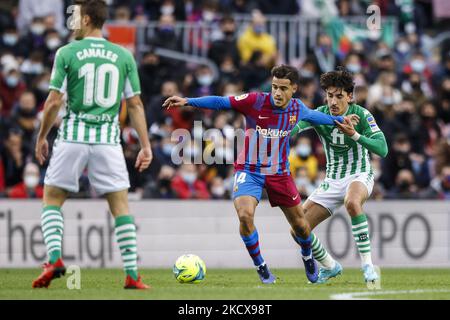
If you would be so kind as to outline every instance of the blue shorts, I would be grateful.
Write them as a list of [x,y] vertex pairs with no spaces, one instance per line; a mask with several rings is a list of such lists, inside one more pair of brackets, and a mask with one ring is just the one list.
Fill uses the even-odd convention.
[[266,188],[270,203],[272,207],[278,206],[291,207],[297,206],[301,201],[301,199],[294,181],[290,175],[263,175],[246,171],[236,171],[234,179],[233,192],[232,196],[233,200],[241,196],[252,196],[259,202],[261,198],[263,188]]

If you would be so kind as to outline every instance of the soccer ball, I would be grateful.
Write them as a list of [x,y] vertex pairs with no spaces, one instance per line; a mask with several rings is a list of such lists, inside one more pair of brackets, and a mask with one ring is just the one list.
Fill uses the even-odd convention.
[[186,254],[179,257],[176,261],[173,267],[173,271],[174,275],[178,282],[183,283],[196,283],[200,282],[205,279],[206,271],[206,267],[204,262],[201,258],[196,255],[190,254]]

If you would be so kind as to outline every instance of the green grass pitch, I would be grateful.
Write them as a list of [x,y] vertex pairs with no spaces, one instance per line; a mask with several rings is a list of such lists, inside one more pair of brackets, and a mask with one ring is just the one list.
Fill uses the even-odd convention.
[[318,285],[308,284],[303,269],[272,269],[273,273],[278,277],[277,283],[273,285],[262,285],[254,269],[214,269],[208,270],[204,281],[197,284],[180,284],[174,279],[171,269],[141,269],[141,274],[146,283],[152,286],[151,290],[144,291],[126,290],[122,289],[124,278],[122,271],[118,269],[81,269],[81,290],[69,290],[66,286],[68,276],[54,280],[48,289],[31,289],[31,281],[40,274],[40,269],[0,269],[0,299],[163,299],[170,300],[174,299],[187,300],[200,299],[204,300],[215,299],[223,300],[240,299],[256,300],[261,299],[279,299],[283,300],[349,298],[394,299],[450,299],[450,269],[382,269],[381,290],[369,291],[362,279],[362,272],[356,269],[344,269],[344,273],[326,284]]

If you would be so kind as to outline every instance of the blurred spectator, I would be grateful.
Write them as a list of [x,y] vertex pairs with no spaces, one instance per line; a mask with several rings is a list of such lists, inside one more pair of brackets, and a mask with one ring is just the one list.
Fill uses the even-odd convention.
[[19,0],[19,4],[17,20],[17,25],[21,33],[22,33],[28,29],[32,23],[34,17],[42,17],[50,15],[53,15],[55,23],[54,27],[58,30],[63,30],[64,26],[64,1],[62,0],[41,0],[37,1],[33,0]]
[[45,46],[45,59],[44,61],[46,66],[50,69],[52,68],[56,52],[62,44],[62,40],[57,30],[53,29],[47,29],[45,33],[44,32]]
[[5,185],[7,189],[17,184],[22,181],[22,176],[26,158],[26,153],[23,148],[22,141],[22,132],[17,129],[10,129],[8,133],[6,141],[4,143],[4,147],[1,151],[1,161],[3,164],[3,168],[5,180]]
[[306,168],[307,177],[312,181],[316,180],[318,169],[318,162],[316,157],[312,153],[311,141],[308,137],[300,136],[295,145],[291,149],[289,156],[291,175],[294,177],[296,177],[297,170],[302,167]]
[[199,96],[216,95],[218,88],[218,84],[214,78],[213,72],[209,66],[201,65],[196,68],[195,72],[195,76],[188,89],[189,95],[199,97]]
[[1,57],[1,61],[2,71],[0,75],[0,97],[2,98],[3,102],[2,112],[5,116],[9,116],[11,110],[14,104],[19,98],[26,89],[26,84],[21,78],[21,74],[19,70],[19,65],[15,58],[8,54]]
[[116,8],[114,14],[114,19],[116,23],[123,23],[125,24],[129,22],[131,17],[131,12],[129,6],[127,6],[123,5]]
[[17,184],[12,187],[8,192],[8,198],[42,198],[43,194],[43,187],[39,184],[40,178],[39,169],[38,165],[32,162],[30,162],[25,165],[23,172],[23,180]]
[[174,193],[171,187],[171,182],[175,174],[175,169],[172,167],[167,165],[163,165],[160,170],[158,175],[156,181],[151,181],[145,188],[143,198],[150,198],[169,199],[174,198]]
[[244,86],[244,91],[249,91],[260,90],[262,85],[270,78],[270,69],[266,66],[263,55],[262,51],[255,51],[246,65],[241,68],[241,76],[243,80]]
[[252,12],[252,22],[243,34],[238,38],[238,48],[240,52],[241,59],[244,64],[249,62],[255,52],[258,51],[262,53],[262,64],[268,68],[271,68],[275,63],[277,55],[277,51],[275,39],[266,31],[266,18],[260,11],[256,10]]
[[10,25],[5,27],[1,36],[0,41],[0,54],[7,53],[12,53],[15,57],[23,59],[27,55],[29,48],[28,49],[25,42],[22,38],[14,25]]
[[447,164],[444,168],[443,166],[441,173],[434,178],[431,182],[429,187],[422,193],[422,198],[433,198],[445,200],[450,200],[450,165]]
[[226,194],[226,189],[224,184],[224,180],[220,177],[214,177],[212,180],[210,189],[211,191],[211,198],[214,199],[224,199]]
[[240,62],[240,58],[239,53],[237,46],[236,31],[236,25],[233,17],[229,16],[225,16],[221,19],[220,26],[221,32],[223,37],[212,42],[208,53],[208,57],[216,63],[219,67],[224,61],[227,57],[231,57],[232,61],[235,66],[239,66]]
[[10,124],[10,118],[6,116],[2,113],[3,103],[1,96],[0,97],[0,151],[1,151],[3,144],[4,140],[5,141],[7,134],[9,130]]
[[40,50],[45,51],[45,41],[44,34],[47,28],[44,22],[44,17],[34,17],[32,20],[31,26],[27,29],[25,33],[24,32],[23,42],[26,43],[27,47],[32,48],[35,50]]
[[122,130],[122,135],[124,154],[125,159],[130,181],[130,192],[135,192],[141,194],[146,181],[147,177],[145,172],[141,173],[135,167],[136,159],[140,149],[139,141],[137,133],[134,128],[133,128],[127,124]]
[[332,44],[332,40],[330,36],[324,33],[323,33],[318,36],[317,44],[314,49],[313,54],[314,52],[314,58],[317,66],[319,67],[320,73],[328,72],[333,70],[336,63],[337,58],[335,52],[333,52]]
[[308,176],[308,170],[307,168],[302,166],[297,168],[295,176],[293,176],[298,191],[301,197],[305,199],[314,191],[317,187]]
[[382,164],[382,174],[380,178],[380,181],[386,189],[394,188],[395,183],[396,175],[400,170],[405,169],[411,172],[412,170],[412,164],[410,158],[411,145],[406,134],[400,133],[395,138],[391,148],[386,158],[383,159]]
[[160,19],[159,17],[158,27],[154,36],[150,40],[150,44],[154,47],[158,47],[167,49],[172,50],[181,50],[181,44],[175,32],[175,19],[173,15],[161,15]]
[[395,178],[395,184],[392,189],[389,190],[386,196],[387,199],[418,199],[418,188],[415,182],[414,175],[410,170],[406,169],[401,169],[398,173]]
[[171,186],[177,198],[182,199],[209,199],[210,195],[207,188],[206,183],[198,179],[198,175],[197,168],[194,164],[183,164],[178,170],[176,175],[171,182]]
[[168,110],[162,108],[163,102],[169,97],[175,95],[179,95],[179,91],[177,83],[173,81],[168,80],[163,83],[161,87],[161,92],[157,95],[153,96],[149,103],[146,107],[146,116],[147,124],[149,127],[154,123],[163,123],[169,114],[174,118],[177,118],[177,119],[173,121],[178,122],[174,125],[177,129],[179,120],[178,118],[183,112],[183,110],[178,108],[172,108]]
[[34,132],[38,124],[37,115],[36,100],[32,91],[26,91],[20,96],[18,105],[14,109],[11,114],[11,125],[15,127],[20,128],[23,134],[22,139],[22,143],[25,150],[29,153],[34,149],[32,140]]
[[367,107],[370,108],[376,103],[380,103],[383,105],[393,105],[399,103],[402,99],[402,93],[397,89],[394,86],[396,82],[396,75],[394,72],[386,71],[379,74],[378,78],[376,83],[370,86],[368,90],[367,101]]

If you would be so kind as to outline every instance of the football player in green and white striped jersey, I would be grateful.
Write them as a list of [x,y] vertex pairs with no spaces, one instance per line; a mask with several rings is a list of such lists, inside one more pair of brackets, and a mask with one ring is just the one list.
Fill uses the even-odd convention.
[[[367,219],[362,207],[372,192],[374,181],[373,169],[370,163],[369,151],[383,157],[387,155],[388,150],[387,145],[383,132],[379,129],[373,116],[368,110],[352,102],[354,85],[352,74],[343,68],[323,74],[320,79],[320,85],[326,93],[327,104],[318,108],[318,111],[335,116],[353,114],[360,118],[356,124],[346,119],[343,124],[336,123],[336,127],[313,125],[300,121],[292,131],[291,136],[295,136],[298,132],[312,128],[317,132],[324,148],[327,162],[326,169],[326,177],[319,187],[311,194],[303,205],[307,219],[312,229],[330,216],[338,208],[343,204],[351,218],[353,236],[360,254],[365,281],[373,284],[379,277],[372,263],[370,242]],[[312,249],[314,257],[324,266],[320,268],[318,283],[323,283],[342,272],[342,266],[329,255],[315,235],[312,233]]]
[[44,271],[32,284],[33,288],[49,287],[51,280],[65,274],[65,268],[62,258],[62,242],[64,223],[61,208],[67,198],[69,192],[79,192],[78,179],[87,166],[89,182],[99,194],[104,194],[115,219],[115,235],[121,254],[126,275],[125,289],[148,289],[139,276],[137,265],[136,228],[133,218],[129,213],[128,198],[129,179],[122,148],[120,144],[120,133],[118,115],[122,98],[126,98],[127,108],[131,122],[139,137],[141,149],[136,159],[136,168],[141,172],[148,167],[152,159],[152,154],[142,102],[140,98],[140,84],[135,61],[131,53],[124,48],[110,42],[103,38],[101,29],[107,18],[108,8],[104,0],[76,0],[73,18],[75,41],[59,49],[56,54],[49,87],[50,91],[44,106],[44,114],[36,144],[35,155],[41,166],[48,156],[48,147],[47,136],[62,104],[63,95],[67,94],[66,114],[62,121],[44,181],[44,203],[41,219],[42,231],[48,254],[48,263],[44,264]]

